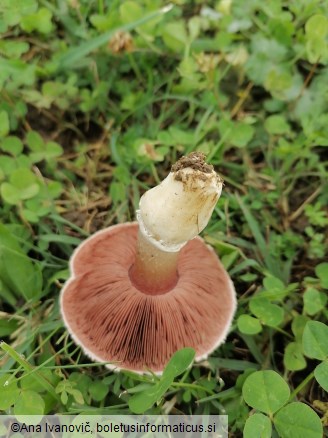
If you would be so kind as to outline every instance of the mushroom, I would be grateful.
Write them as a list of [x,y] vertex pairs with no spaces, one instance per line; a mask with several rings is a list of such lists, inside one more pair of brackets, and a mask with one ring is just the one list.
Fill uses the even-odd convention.
[[70,263],[71,277],[62,289],[60,302],[63,319],[72,337],[91,359],[109,363],[109,369],[127,369],[142,373],[150,371],[160,374],[174,352],[184,347],[193,347],[196,352],[196,360],[204,359],[225,340],[235,311],[236,302],[233,284],[213,249],[197,236],[206,226],[221,193],[223,183],[211,165],[206,164],[202,153],[193,152],[176,163],[160,185],[146,192],[141,198],[136,222],[115,225],[94,234],[76,249]]

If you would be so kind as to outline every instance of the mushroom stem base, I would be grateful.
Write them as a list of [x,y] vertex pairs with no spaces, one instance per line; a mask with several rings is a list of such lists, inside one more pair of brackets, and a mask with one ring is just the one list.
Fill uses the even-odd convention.
[[149,242],[143,234],[139,231],[138,235],[136,255],[135,263],[130,268],[129,274],[132,284],[142,292],[149,295],[160,295],[169,292],[176,284],[178,280],[177,263],[179,252],[167,252],[159,249]]

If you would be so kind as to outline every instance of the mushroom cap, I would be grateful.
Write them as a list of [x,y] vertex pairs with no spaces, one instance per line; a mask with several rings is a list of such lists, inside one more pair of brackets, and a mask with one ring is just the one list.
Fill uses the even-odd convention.
[[81,244],[75,251],[70,263],[71,277],[62,289],[60,302],[63,319],[72,337],[91,359],[101,362],[110,362],[109,369],[126,369],[143,373],[149,370],[160,374],[174,352],[184,347],[193,347],[196,352],[196,360],[204,359],[226,339],[236,306],[235,292],[232,282],[213,249],[198,237],[188,242],[181,250],[178,259],[178,282],[172,290],[162,295],[148,295],[140,291],[130,282],[129,271],[135,260],[138,227],[138,223],[127,223],[110,227],[96,233]]

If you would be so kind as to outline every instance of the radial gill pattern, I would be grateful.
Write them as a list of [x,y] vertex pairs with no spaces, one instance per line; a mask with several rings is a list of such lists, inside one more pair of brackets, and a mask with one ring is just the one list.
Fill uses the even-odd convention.
[[111,227],[95,234],[81,245],[75,252],[71,265],[72,277],[66,284],[61,295],[61,309],[65,323],[77,344],[81,345],[91,358],[100,361],[111,362],[109,366],[145,372],[149,369],[160,373],[174,352],[184,347],[191,347],[195,349],[197,358],[203,358],[225,339],[235,308],[235,294],[232,283],[213,250],[199,238],[192,239],[180,252],[178,262],[179,281],[172,290],[162,295],[147,295],[135,288],[131,283],[129,276],[129,270],[134,260],[138,226],[135,222]]

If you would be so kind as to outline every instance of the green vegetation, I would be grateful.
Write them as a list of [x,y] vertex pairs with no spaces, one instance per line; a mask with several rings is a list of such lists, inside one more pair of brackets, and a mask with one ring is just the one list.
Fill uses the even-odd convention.
[[[1,0],[0,11],[0,337],[6,341],[0,344],[0,410],[6,413],[24,414],[61,413],[161,413],[228,414],[231,436],[301,438],[322,438],[322,427],[328,425],[328,308],[327,218],[328,75],[328,2],[320,0],[236,0],[200,1],[177,0],[169,7],[161,0]],[[92,232],[116,223],[132,220],[141,194],[165,177],[176,158],[194,150],[203,151],[225,180],[224,192],[202,237],[215,248],[236,285],[239,307],[228,340],[207,361],[190,366],[194,354],[187,348],[173,357],[162,377],[109,372],[102,364],[91,363],[69,337],[59,316],[58,293],[69,274],[67,261],[77,245]]]

